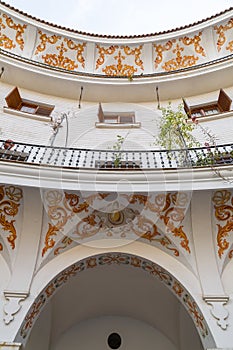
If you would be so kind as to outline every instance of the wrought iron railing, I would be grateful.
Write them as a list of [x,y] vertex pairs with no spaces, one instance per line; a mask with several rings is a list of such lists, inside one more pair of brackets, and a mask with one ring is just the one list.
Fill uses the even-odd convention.
[[39,165],[45,165],[61,167],[78,168],[120,169],[164,169],[186,167],[213,166],[228,164],[233,164],[233,144],[222,145],[199,148],[174,150],[170,151],[164,150],[125,150],[119,151],[91,149],[81,149],[56,147],[18,143],[8,140],[0,140],[0,160],[29,163]]

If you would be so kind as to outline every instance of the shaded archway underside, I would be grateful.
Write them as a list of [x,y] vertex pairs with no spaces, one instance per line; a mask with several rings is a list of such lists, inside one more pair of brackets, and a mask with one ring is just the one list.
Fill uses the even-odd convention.
[[154,277],[162,283],[176,296],[180,303],[182,303],[188,313],[191,317],[198,332],[201,340],[205,348],[214,346],[214,341],[206,321],[196,302],[184,286],[173,276],[166,270],[157,264],[144,258],[135,255],[123,253],[105,253],[91,256],[75,263],[65,269],[49,282],[36,298],[29,310],[20,328],[16,337],[16,340],[25,344],[32,329],[42,310],[60,288],[64,286],[71,278],[78,276],[80,272],[91,269],[103,266],[119,265],[120,266],[131,266],[129,267],[140,269]]

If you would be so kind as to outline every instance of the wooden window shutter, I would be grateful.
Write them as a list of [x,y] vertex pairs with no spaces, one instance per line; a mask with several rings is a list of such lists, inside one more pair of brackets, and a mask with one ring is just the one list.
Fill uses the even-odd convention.
[[104,115],[103,110],[101,104],[102,103],[99,103],[99,107],[98,114],[99,122],[104,123]]
[[185,99],[183,97],[182,101],[183,100],[184,109],[186,113],[190,118],[191,116],[191,110],[187,103]]
[[230,111],[231,103],[232,101],[230,97],[225,93],[223,89],[220,89],[220,91],[218,101],[218,106],[220,110],[224,112],[229,111]]
[[15,87],[6,97],[5,99],[7,103],[8,107],[16,109],[19,109],[22,103],[22,100],[17,87]]

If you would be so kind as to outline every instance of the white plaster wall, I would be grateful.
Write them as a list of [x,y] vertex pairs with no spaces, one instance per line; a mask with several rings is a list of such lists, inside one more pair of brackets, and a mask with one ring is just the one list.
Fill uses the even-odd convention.
[[[122,339],[122,343],[119,350],[149,350],[153,349],[170,350],[178,350],[176,346],[172,342],[156,329],[147,324],[135,319],[118,317],[103,317],[87,320],[76,325],[63,334],[54,346],[52,346],[50,350],[78,350],[76,349],[85,350],[107,350],[111,349],[107,343],[107,339],[110,334],[114,332],[118,333]],[[193,350],[190,347],[189,350]]]
[[[161,111],[158,111],[156,102],[144,103],[102,103],[102,107],[105,112],[110,111],[135,111],[136,122],[141,122],[141,127],[134,129],[100,129],[95,127],[95,124],[98,120],[98,103],[90,102],[83,102],[81,110],[78,107],[78,101],[39,93],[34,91],[27,90],[19,87],[21,95],[25,98],[56,105],[52,115],[56,117],[64,112],[68,114],[68,131],[67,146],[77,148],[111,149],[119,134],[125,138],[123,149],[154,149],[159,147],[156,144],[156,135],[158,135],[158,127],[161,116]],[[12,139],[19,142],[23,142],[35,144],[50,145],[52,138],[52,129],[48,122],[40,121],[3,112],[3,106],[6,106],[5,97],[11,91],[14,86],[4,83],[0,83],[0,115],[2,123],[0,129],[0,139]],[[202,121],[201,126],[208,129],[216,136],[218,144],[226,144],[232,142],[233,116],[229,117]],[[65,120],[54,140],[54,145],[63,147],[65,144],[67,128]],[[191,104],[195,102],[199,103],[203,100],[205,102],[216,98],[218,91],[215,91],[211,94],[207,94],[196,96],[194,100],[190,100]],[[198,126],[194,132],[195,137],[203,144],[207,140]],[[173,100],[171,106],[175,109],[182,100]],[[225,91],[233,98],[233,87]],[[165,107],[169,101],[164,101],[160,104]]]

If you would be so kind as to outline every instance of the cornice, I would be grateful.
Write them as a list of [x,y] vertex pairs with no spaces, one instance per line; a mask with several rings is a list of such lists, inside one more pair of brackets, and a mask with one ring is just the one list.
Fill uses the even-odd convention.
[[51,188],[71,190],[129,192],[173,191],[182,190],[191,191],[228,188],[232,188],[233,175],[232,171],[233,167],[232,165],[220,167],[218,169],[224,177],[229,179],[229,182],[224,181],[213,172],[213,170],[207,167],[187,169],[183,168],[175,169],[131,171],[112,171],[93,169],[61,168],[49,166],[39,166],[28,164],[13,163],[5,161],[1,161],[0,168],[0,182],[2,183],[41,188]]

